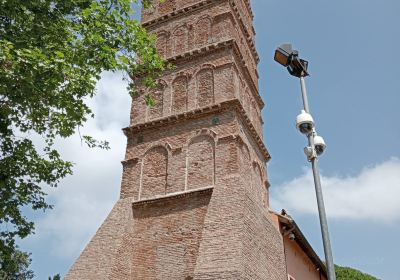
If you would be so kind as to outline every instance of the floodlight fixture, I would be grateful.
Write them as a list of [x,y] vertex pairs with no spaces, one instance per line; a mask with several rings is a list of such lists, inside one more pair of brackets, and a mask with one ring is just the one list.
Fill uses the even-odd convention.
[[286,67],[290,74],[294,76],[299,78],[308,76],[309,74],[307,70],[308,68],[308,61],[299,58],[299,54],[297,50],[293,50],[292,45],[287,43],[279,46],[275,51],[274,60],[283,66]]
[[281,64],[282,66],[286,67],[290,64],[291,58],[292,54],[293,56],[293,52],[292,45],[290,44],[283,44],[277,48],[275,52],[274,60]]
[[288,66],[287,68],[289,73],[293,76],[300,78],[301,77],[305,77],[309,75],[308,71],[307,73],[308,65],[308,61],[304,60],[299,58],[298,55],[294,55],[296,56],[293,56],[292,61]]
[[292,48],[291,44],[281,44],[275,51],[274,60],[286,68],[291,75],[299,78],[300,82],[304,109],[296,119],[296,127],[301,133],[307,136],[309,145],[303,149],[308,159],[311,162],[315,187],[321,230],[326,263],[328,280],[336,280],[335,270],[330,241],[328,227],[322,191],[320,176],[318,166],[318,156],[322,155],[326,148],[326,144],[323,138],[316,134],[314,121],[310,113],[305,82],[305,77],[308,76],[308,61],[299,58],[299,53]]

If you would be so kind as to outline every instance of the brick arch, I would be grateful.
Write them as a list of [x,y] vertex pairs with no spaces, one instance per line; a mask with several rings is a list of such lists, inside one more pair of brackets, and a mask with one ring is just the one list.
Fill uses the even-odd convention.
[[173,50],[173,54],[176,55],[184,53],[187,50],[188,46],[188,27],[185,25],[181,25],[174,30],[172,36]]
[[167,86],[166,82],[162,80],[159,80],[157,85],[156,88],[152,89],[149,94],[155,102],[154,106],[150,107],[148,107],[148,120],[152,120],[155,119],[160,118],[163,116],[164,98],[164,93]]
[[[238,97],[240,101],[242,104],[243,108],[245,108],[245,104],[244,106],[245,101],[245,97],[243,96],[245,89],[245,83],[243,79],[240,74],[237,74],[238,80]],[[238,72],[237,68],[235,66],[236,72]]]
[[215,141],[213,137],[207,134],[203,134],[193,137],[188,145],[187,158],[187,189],[195,189],[214,185],[215,179]]
[[240,159],[242,163],[248,167],[250,167],[251,159],[250,151],[247,144],[243,141],[241,137],[239,136],[238,138],[240,153],[241,154]]
[[211,28],[212,24],[211,20],[209,16],[205,16],[201,18],[196,22],[194,27],[195,45],[197,47],[203,46],[208,43],[211,37]]
[[262,207],[267,208],[269,203],[268,200],[268,194],[264,179],[263,173],[259,163],[255,161],[253,161],[252,168],[252,189],[256,195],[256,199]]
[[250,93],[248,87],[246,87],[244,93],[244,107],[249,118],[251,119],[251,103],[252,99],[250,95]]
[[251,104],[251,114],[250,119],[251,117],[252,122],[258,133],[261,133],[260,128],[260,123],[257,107],[258,107],[254,99],[252,99]]
[[188,76],[186,75],[181,74],[176,77],[172,83],[172,106],[171,110],[173,114],[179,113],[183,112],[187,110],[188,96]]
[[[134,199],[134,200],[138,200],[139,189],[140,187],[140,183],[141,163],[138,158],[133,158],[128,160],[122,161],[123,166],[123,170],[121,187],[120,198],[122,199],[130,197]],[[132,178],[136,178],[133,181]]]
[[228,35],[231,27],[230,24],[231,19],[232,20],[231,16],[232,17],[231,13],[226,13],[215,16],[212,20],[212,22],[211,31],[213,40],[220,40]]
[[197,107],[205,107],[213,104],[214,102],[214,67],[215,66],[206,64],[196,73],[196,99]]
[[252,100],[251,103],[251,117],[253,124],[256,124],[257,118],[257,113],[256,104],[254,100]]
[[168,49],[170,33],[166,31],[163,30],[157,33],[156,47],[158,52],[160,56],[165,57],[163,58],[167,57],[168,51]]
[[141,123],[145,122],[146,114],[145,114],[147,106],[145,100],[145,91],[141,89],[139,89],[137,94],[136,94],[132,97],[131,114],[131,122],[134,124]]
[[253,160],[252,166],[256,176],[255,180],[255,184],[256,183],[263,186],[264,185],[263,182],[263,176],[261,168],[258,162],[254,161]]
[[251,156],[251,154],[247,144],[242,140],[244,139],[240,136],[238,137],[239,147],[239,155],[240,169],[240,173],[243,174],[243,179],[247,184],[252,181]]
[[141,188],[140,199],[144,199],[159,196],[165,195],[166,191],[168,171],[168,151],[166,147],[160,146],[156,146],[149,149],[145,154],[142,164],[142,181]]
[[240,103],[242,100],[240,88],[240,76],[237,69],[236,65],[233,65],[233,82],[234,96],[239,99]]

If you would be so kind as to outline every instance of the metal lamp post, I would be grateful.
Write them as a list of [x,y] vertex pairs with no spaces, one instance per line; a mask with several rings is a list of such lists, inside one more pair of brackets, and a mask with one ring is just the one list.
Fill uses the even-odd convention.
[[322,191],[319,171],[318,166],[318,156],[323,153],[326,146],[321,136],[317,136],[313,120],[310,113],[306,88],[305,81],[305,77],[309,75],[307,71],[308,66],[308,62],[298,57],[298,52],[292,49],[291,44],[284,44],[276,49],[274,60],[287,68],[290,74],[300,79],[303,104],[304,111],[297,118],[297,128],[308,137],[308,146],[304,150],[305,153],[312,166],[315,189],[322,236],[328,277],[329,280],[336,280],[331,246],[325,209]]

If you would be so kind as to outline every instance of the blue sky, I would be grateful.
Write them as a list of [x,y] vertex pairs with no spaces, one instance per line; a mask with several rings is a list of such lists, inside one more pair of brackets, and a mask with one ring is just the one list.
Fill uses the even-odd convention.
[[[318,253],[323,256],[318,219],[309,166],[302,151],[307,140],[294,129],[294,121],[302,106],[298,79],[290,76],[285,69],[273,61],[274,50],[280,43],[291,42],[310,63],[309,68],[311,75],[307,80],[310,106],[319,134],[325,138],[329,148],[320,160],[325,198],[335,262],[342,265],[355,267],[386,280],[398,280],[400,215],[400,109],[399,57],[397,50],[400,43],[400,2],[395,0],[346,0],[326,1],[306,0],[300,1],[252,0],[257,36],[257,47],[261,60],[259,65],[260,92],[266,104],[263,114],[265,142],[272,156],[268,168],[271,185],[271,204],[277,210],[284,208],[293,216]],[[86,132],[101,139],[108,138],[113,148],[110,152],[87,149],[81,145],[78,136],[58,143],[65,157],[75,162],[75,174],[64,180],[59,189],[49,190],[49,198],[55,205],[55,209],[44,215],[37,213],[34,217],[37,223],[37,234],[21,242],[23,248],[33,253],[33,267],[39,280],[59,272],[64,275],[108,213],[118,197],[121,174],[120,161],[124,156],[125,139],[120,129],[129,123],[129,99],[119,75],[105,73],[98,86],[98,96],[90,102],[97,116],[85,128]]]

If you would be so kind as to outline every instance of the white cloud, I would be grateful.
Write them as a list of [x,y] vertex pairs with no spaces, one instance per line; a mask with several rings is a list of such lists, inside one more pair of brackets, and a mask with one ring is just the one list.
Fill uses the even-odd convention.
[[[326,177],[322,176],[322,183],[327,214],[328,216],[336,218],[357,219],[366,219],[387,222],[392,222],[400,219],[400,158],[393,158],[371,167],[364,168],[357,176],[351,177]],[[311,171],[306,171],[303,175],[279,186],[274,187],[274,192],[271,201],[272,207],[276,209],[285,208],[290,212],[302,214],[313,214],[317,213],[317,209],[313,179]]]
[[88,102],[95,114],[95,119],[89,120],[85,127],[80,129],[81,134],[90,135],[99,140],[106,140],[110,142],[111,150],[90,149],[81,143],[79,135],[58,142],[57,146],[64,159],[74,162],[74,174],[64,179],[57,189],[46,189],[55,208],[47,212],[36,221],[36,234],[24,241],[27,247],[44,243],[51,255],[67,260],[76,258],[105,218],[118,198],[122,172],[122,167],[120,163],[124,156],[126,145],[126,139],[121,129],[129,125],[129,113],[131,101],[126,89],[126,85],[120,74],[104,73],[97,86],[97,96]]
[[[57,144],[64,158],[75,162],[74,175],[65,179],[57,189],[48,190],[49,196],[56,208],[47,212],[40,218],[36,220],[36,235],[24,240],[25,247],[45,246],[50,255],[64,260],[70,265],[88,242],[107,215],[118,198],[122,168],[120,162],[124,156],[126,145],[126,140],[121,129],[129,124],[130,98],[126,91],[126,83],[121,81],[121,75],[105,73],[98,85],[98,95],[89,102],[96,115],[95,119],[89,121],[81,131],[82,134],[89,134],[98,139],[108,139],[112,148],[109,152],[96,149],[90,149],[81,144],[78,134]],[[357,177],[323,177],[322,179],[328,216],[340,218],[385,220],[400,219],[400,160],[395,158],[375,166],[364,169]],[[302,176],[280,186],[273,187],[275,193],[271,199],[272,206],[284,208],[292,212],[315,214],[317,209],[311,172],[305,172]]]

